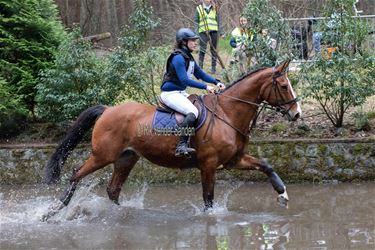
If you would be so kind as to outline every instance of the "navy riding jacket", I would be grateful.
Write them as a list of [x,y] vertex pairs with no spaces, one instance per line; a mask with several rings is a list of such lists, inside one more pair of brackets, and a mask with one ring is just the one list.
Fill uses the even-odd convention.
[[[206,84],[189,78],[187,73],[187,69],[189,65],[189,60],[185,60],[185,59],[181,52],[180,53],[176,52],[172,53],[173,58],[169,59],[167,64],[172,64],[167,66],[167,75],[169,72],[168,71],[173,71],[178,77],[173,80],[168,80],[164,81],[161,87],[161,91],[180,91],[185,90],[188,86],[201,89],[206,89],[207,85]],[[194,68],[193,75],[198,79],[200,79],[206,82],[211,83],[217,84],[219,81],[214,78],[203,71],[190,55],[190,61],[194,61]]]

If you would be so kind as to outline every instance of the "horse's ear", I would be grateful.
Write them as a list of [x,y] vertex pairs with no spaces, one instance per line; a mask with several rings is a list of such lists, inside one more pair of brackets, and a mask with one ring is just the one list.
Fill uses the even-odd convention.
[[282,74],[285,73],[285,72],[287,69],[291,60],[289,59],[288,59],[282,63],[277,67],[277,71]]

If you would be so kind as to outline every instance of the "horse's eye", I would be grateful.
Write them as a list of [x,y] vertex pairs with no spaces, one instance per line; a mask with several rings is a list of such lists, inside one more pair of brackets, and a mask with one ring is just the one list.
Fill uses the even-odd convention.
[[288,91],[288,86],[286,85],[282,86],[281,85],[281,89],[284,91]]

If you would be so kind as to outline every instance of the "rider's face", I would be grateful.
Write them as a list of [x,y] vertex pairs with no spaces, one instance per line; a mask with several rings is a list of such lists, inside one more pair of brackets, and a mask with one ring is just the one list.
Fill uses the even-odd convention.
[[191,39],[187,41],[187,46],[189,50],[193,52],[194,51],[196,50],[197,44],[197,39]]

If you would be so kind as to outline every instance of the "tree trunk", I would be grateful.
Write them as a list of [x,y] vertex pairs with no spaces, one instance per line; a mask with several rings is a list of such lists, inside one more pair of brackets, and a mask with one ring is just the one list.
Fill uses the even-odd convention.
[[[124,25],[128,23],[128,19],[133,9],[132,4],[133,0],[55,0],[60,12],[61,19],[67,27],[72,27],[74,23],[79,23],[85,37],[86,36],[106,32],[110,32],[112,35],[111,39],[106,40],[103,45],[108,46],[116,45],[115,39]],[[193,27],[192,21],[194,18],[195,6],[201,0],[153,0],[148,2],[154,7],[155,16],[161,18],[161,24],[155,32],[157,40],[159,38],[171,37],[178,28],[183,27]],[[284,17],[306,17],[314,15],[318,16],[322,15],[320,7],[325,5],[326,0],[298,0],[292,1],[270,0],[282,12]],[[238,17],[248,0],[217,0],[221,6],[220,10],[221,20],[225,31],[228,33],[238,24]],[[365,11],[361,14],[374,14],[372,10],[375,8],[375,0],[361,0],[357,5],[357,9]]]

